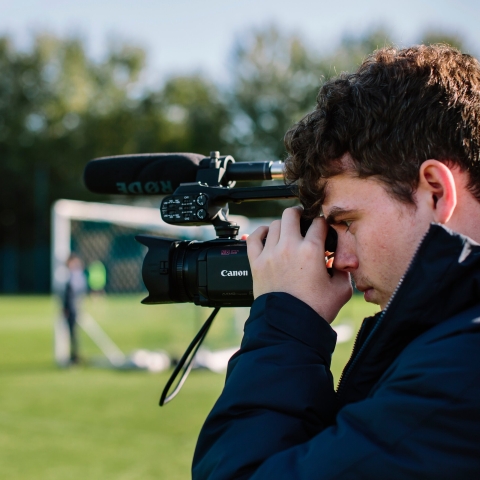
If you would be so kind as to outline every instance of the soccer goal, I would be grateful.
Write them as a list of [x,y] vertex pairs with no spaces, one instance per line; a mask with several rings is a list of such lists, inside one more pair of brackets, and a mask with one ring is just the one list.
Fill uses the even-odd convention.
[[[73,252],[81,258],[89,275],[90,290],[99,290],[106,294],[114,294],[146,292],[141,277],[142,264],[147,248],[135,241],[135,236],[139,234],[150,234],[183,240],[206,240],[214,238],[215,232],[213,226],[183,227],[170,225],[161,220],[159,208],[96,203],[67,200],[58,200],[54,205],[52,211],[52,242],[51,249],[52,273],[51,284],[52,292],[61,295],[69,276],[69,271],[65,263]],[[124,368],[128,364],[132,364],[132,358],[124,354],[91,315],[84,313],[78,317],[78,325],[103,353],[109,364],[115,368]],[[54,348],[57,365],[66,366],[69,362],[69,334],[66,322],[60,318],[55,323]],[[230,216],[231,220],[240,225],[240,233],[251,233],[261,221],[253,221],[241,216]],[[157,357],[154,364],[158,365],[161,363]],[[148,369],[149,362],[142,361]]]

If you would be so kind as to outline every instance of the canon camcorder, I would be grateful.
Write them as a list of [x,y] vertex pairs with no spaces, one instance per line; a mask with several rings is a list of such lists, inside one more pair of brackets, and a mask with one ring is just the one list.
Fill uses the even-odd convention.
[[[221,156],[216,150],[208,157],[189,153],[128,155],[98,158],[88,163],[85,170],[84,180],[88,189],[97,193],[144,195],[170,194],[163,198],[160,209],[162,219],[169,224],[179,226],[196,226],[210,224],[214,226],[217,238],[205,242],[179,240],[139,234],[136,239],[148,248],[143,264],[142,273],[144,284],[150,294],[141,303],[152,304],[191,302],[197,305],[212,307],[229,307],[250,306],[253,301],[253,285],[245,241],[237,239],[239,226],[228,219],[228,204],[251,201],[297,198],[296,185],[282,185],[233,188],[237,180],[259,181],[283,179],[283,162],[235,162],[232,156]],[[336,244],[336,234],[330,227],[325,249],[334,252]],[[309,222],[302,220],[302,228],[306,231]]]

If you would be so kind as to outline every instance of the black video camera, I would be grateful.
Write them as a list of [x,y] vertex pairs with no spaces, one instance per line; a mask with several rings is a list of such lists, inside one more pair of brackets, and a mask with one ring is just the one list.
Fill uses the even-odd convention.
[[[208,158],[195,154],[159,154],[107,157],[90,161],[85,170],[85,185],[92,191],[99,193],[112,193],[146,195],[173,192],[162,200],[160,210],[162,219],[167,223],[178,226],[196,226],[210,224],[214,226],[217,238],[206,242],[175,240],[139,234],[135,239],[149,248],[144,260],[142,271],[143,280],[149,294],[141,303],[156,304],[189,302],[208,307],[233,307],[250,306],[253,301],[253,285],[245,241],[236,239],[240,227],[228,219],[228,203],[293,198],[297,196],[296,187],[292,185],[233,188],[237,180],[268,180],[283,179],[283,162],[268,162],[236,163],[232,156],[220,156],[219,152],[213,151]],[[336,245],[336,236],[332,228],[328,230],[326,249],[333,252]],[[302,219],[303,235],[310,224]]]

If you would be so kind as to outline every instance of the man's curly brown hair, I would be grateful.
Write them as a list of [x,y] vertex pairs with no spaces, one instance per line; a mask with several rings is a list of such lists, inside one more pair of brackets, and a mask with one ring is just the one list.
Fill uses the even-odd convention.
[[325,194],[318,179],[334,176],[345,170],[345,165],[340,160],[346,152],[352,157],[356,174],[361,178],[375,176],[385,183],[387,191],[400,201],[413,204],[413,194],[418,184],[419,168],[425,160],[434,159],[459,166],[470,174],[469,190],[480,202],[480,64],[476,59],[446,45],[421,45],[405,49],[385,48],[376,51],[363,62],[356,73],[342,75],[325,83],[318,94],[316,108],[288,131],[285,137],[285,145],[289,154],[286,160],[286,178],[289,183],[298,182],[300,199],[311,217],[320,213]]

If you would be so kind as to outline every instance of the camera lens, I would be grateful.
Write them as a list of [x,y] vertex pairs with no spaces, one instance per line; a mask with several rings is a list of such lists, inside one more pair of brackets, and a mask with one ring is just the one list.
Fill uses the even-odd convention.
[[245,241],[222,239],[205,242],[172,240],[150,236],[138,235],[137,240],[149,248],[144,260],[142,271],[143,281],[150,295],[142,303],[153,304],[193,302],[198,305],[214,307],[219,306],[250,306],[253,301],[253,285]]

